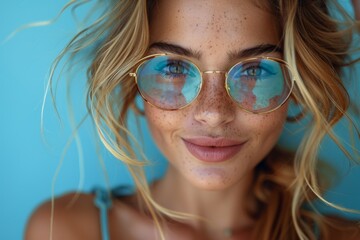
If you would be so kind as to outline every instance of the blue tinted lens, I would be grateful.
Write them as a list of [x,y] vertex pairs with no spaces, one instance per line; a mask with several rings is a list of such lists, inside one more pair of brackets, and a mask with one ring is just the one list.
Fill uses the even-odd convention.
[[173,56],[157,56],[146,61],[141,64],[137,71],[137,84],[140,92],[146,101],[160,108],[170,110],[182,108],[192,102],[197,96],[201,87],[201,74],[195,65],[189,61]]
[[253,60],[245,61],[236,65],[229,71],[227,79],[227,89],[230,96],[243,108],[252,112],[266,112],[277,108],[283,104],[290,94],[292,87],[292,79],[290,71],[284,63],[268,59],[257,59]]

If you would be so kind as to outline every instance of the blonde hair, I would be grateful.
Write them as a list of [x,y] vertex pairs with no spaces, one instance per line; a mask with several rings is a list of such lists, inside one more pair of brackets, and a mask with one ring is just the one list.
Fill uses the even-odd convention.
[[[349,97],[340,77],[340,68],[347,65],[346,60],[353,32],[359,26],[359,22],[354,22],[343,11],[345,18],[343,22],[349,24],[340,26],[339,21],[332,18],[324,1],[268,0],[267,9],[275,14],[283,31],[284,58],[295,71],[296,86],[292,94],[293,98],[311,118],[307,133],[294,155],[275,149],[269,153],[268,157],[257,167],[253,193],[257,203],[257,210],[250,212],[257,219],[256,230],[256,239],[278,240],[301,239],[317,239],[317,228],[324,239],[328,239],[325,220],[312,209],[306,209],[304,204],[310,204],[317,197],[329,204],[323,197],[316,168],[318,164],[317,153],[323,137],[328,134],[341,146],[332,131],[332,126],[344,116],[349,105]],[[90,50],[94,55],[88,71],[88,108],[103,144],[115,157],[127,165],[147,210],[153,218],[161,239],[165,239],[162,229],[162,215],[181,220],[189,218],[190,214],[176,212],[163,208],[153,200],[142,168],[147,164],[146,158],[138,158],[131,143],[133,139],[127,125],[128,111],[136,109],[134,103],[137,91],[134,81],[130,79],[128,74],[133,68],[135,64],[147,51],[149,40],[149,14],[157,1],[112,0],[98,20],[75,36],[56,61],[55,66],[67,53],[72,58]],[[137,152],[141,149],[135,146]],[[343,147],[340,147],[349,155]]]

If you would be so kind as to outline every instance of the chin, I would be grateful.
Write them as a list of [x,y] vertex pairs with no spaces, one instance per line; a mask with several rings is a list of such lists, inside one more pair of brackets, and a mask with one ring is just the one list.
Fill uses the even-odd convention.
[[[198,188],[203,190],[214,191],[220,191],[228,189],[236,183],[235,176],[233,174],[229,174],[226,170],[220,168],[214,167],[210,167],[212,168],[201,168],[193,169],[191,175],[188,179],[191,183],[193,185]],[[236,177],[237,178],[240,176],[238,175]]]

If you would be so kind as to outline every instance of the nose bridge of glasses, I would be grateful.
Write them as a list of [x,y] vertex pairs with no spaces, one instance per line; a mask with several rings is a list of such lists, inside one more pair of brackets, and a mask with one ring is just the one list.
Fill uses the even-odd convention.
[[201,73],[203,78],[204,76],[205,75],[212,74],[221,75],[216,77],[224,78],[223,77],[226,79],[228,74],[228,72],[223,70],[205,70],[207,71],[202,71]]
[[204,74],[225,74],[228,72],[221,70],[207,70],[202,72]]
[[[206,70],[201,72],[203,80],[205,75],[209,78],[213,78],[213,80],[218,79],[215,81],[203,81],[202,86],[202,92],[209,92],[212,99],[214,96],[214,94],[218,95],[221,91],[221,94],[226,94],[227,90],[227,85],[225,79],[227,78],[228,72],[223,70]],[[208,95],[203,93],[203,96]]]
[[201,74],[204,78],[204,75],[212,75],[210,74],[222,75],[217,77],[223,77],[224,74],[226,80],[228,73],[229,72],[222,70],[205,70],[207,71],[202,71]]

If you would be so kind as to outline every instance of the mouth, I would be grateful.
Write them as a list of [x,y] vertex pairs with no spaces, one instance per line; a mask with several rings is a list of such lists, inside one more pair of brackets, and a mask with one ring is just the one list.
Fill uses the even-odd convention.
[[238,153],[242,148],[246,141],[239,141],[223,138],[199,137],[196,138],[182,139],[186,147],[191,154],[196,158],[202,161],[207,162],[213,163],[218,162],[222,162],[230,159]]

